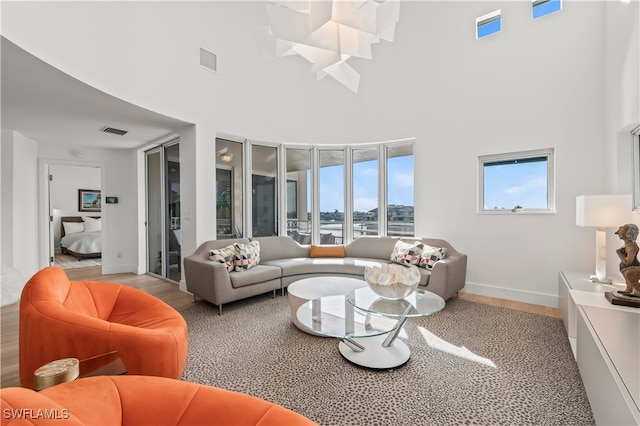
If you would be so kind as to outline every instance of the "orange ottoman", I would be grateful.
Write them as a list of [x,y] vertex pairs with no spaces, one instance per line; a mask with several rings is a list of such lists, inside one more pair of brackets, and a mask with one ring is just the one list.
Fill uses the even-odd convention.
[[[187,425],[191,426],[202,425],[259,425],[263,426],[312,425],[317,424],[301,415],[283,407],[253,396],[208,386],[166,378],[146,376],[101,376],[81,379],[51,387],[40,392],[22,388],[4,388],[1,393],[3,421],[14,425],[49,425],[53,424],[70,425]],[[26,418],[17,420],[18,415]]]
[[185,366],[188,346],[187,326],[182,316],[174,309],[157,298],[139,290],[119,284],[97,281],[70,281],[62,269],[54,266],[45,268],[34,275],[26,284],[21,295],[19,319],[19,365],[21,378],[29,378],[37,368],[54,360],[66,358],[84,359],[114,351],[118,352],[129,374],[147,375],[179,378]]

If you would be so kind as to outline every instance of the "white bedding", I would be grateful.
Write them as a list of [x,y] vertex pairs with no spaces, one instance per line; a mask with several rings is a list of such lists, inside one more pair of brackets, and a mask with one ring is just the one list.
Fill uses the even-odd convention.
[[61,240],[61,246],[71,251],[82,254],[99,253],[101,252],[101,232],[78,232],[63,236]]

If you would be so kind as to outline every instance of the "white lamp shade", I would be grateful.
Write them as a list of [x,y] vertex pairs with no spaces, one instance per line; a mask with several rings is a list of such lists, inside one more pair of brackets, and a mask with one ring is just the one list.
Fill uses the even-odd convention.
[[631,222],[632,216],[632,197],[629,193],[622,195],[581,195],[576,198],[576,225],[584,227],[596,227],[600,228],[613,227],[617,227]]

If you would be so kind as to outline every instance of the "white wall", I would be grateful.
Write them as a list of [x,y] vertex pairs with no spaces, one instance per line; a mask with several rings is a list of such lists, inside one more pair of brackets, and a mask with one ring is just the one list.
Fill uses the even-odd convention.
[[37,245],[37,177],[37,144],[33,141],[16,132],[3,129],[1,142],[2,158],[2,239],[1,248],[3,265],[10,269],[15,270],[22,276],[29,277],[38,270],[38,260],[34,249]]
[[[640,2],[606,1],[605,12],[605,34],[606,47],[604,60],[605,68],[605,137],[606,155],[603,162],[606,172],[605,179],[607,192],[633,194],[632,134],[629,132],[640,124]],[[612,250],[621,246],[621,242],[610,230],[606,246],[611,247],[607,259],[607,271],[618,271],[619,259]],[[636,215],[632,222],[640,223]]]
[[[88,213],[79,211],[78,198],[78,190],[83,189],[100,190],[101,186],[100,177],[101,173],[99,168],[82,166],[71,166],[56,164],[49,166],[49,171],[53,178],[50,188],[50,200],[53,211],[54,235],[54,248],[56,252],[60,252],[61,225],[60,220],[60,216],[101,216],[101,213],[96,212]],[[101,207],[104,209],[104,200]]]
[[[547,305],[556,304],[558,270],[593,271],[594,231],[575,226],[575,196],[616,190],[609,182],[618,157],[610,155],[613,133],[623,125],[605,116],[614,103],[633,120],[639,101],[636,65],[626,66],[619,59],[625,56],[632,64],[640,62],[637,41],[628,41],[638,30],[638,14],[625,16],[621,2],[609,2],[605,10],[605,2],[564,2],[563,11],[532,22],[529,1],[403,2],[395,40],[374,46],[372,61],[358,60],[351,62],[362,76],[357,96],[329,78],[317,82],[305,61],[295,56],[274,60],[262,59],[251,37],[251,27],[267,23],[261,2],[2,3],[2,32],[7,38],[50,64],[108,93],[157,112],[194,123],[191,142],[181,144],[181,170],[185,170],[183,209],[193,214],[182,249],[186,255],[201,242],[215,236],[214,192],[215,136],[220,132],[255,140],[318,143],[347,143],[381,141],[415,137],[417,235],[445,238],[469,257],[467,290],[474,292]],[[476,212],[478,155],[547,148],[556,148],[557,214],[549,215],[478,216]],[[501,7],[504,19],[502,33],[475,41],[474,18]],[[219,74],[214,74],[197,67],[198,44],[218,54]],[[605,83],[621,73],[631,76],[623,81],[624,98],[605,95]],[[113,227],[113,240],[139,248],[125,228]],[[124,193],[125,176],[103,172],[103,185],[114,185]],[[122,159],[118,171],[141,164],[132,153],[113,153]],[[605,66],[605,59],[613,48],[616,61]],[[624,19],[626,31],[609,31]],[[139,233],[141,223],[125,222]],[[118,206],[118,211],[134,211],[133,207]],[[629,8],[637,10],[637,0]],[[615,256],[611,246],[608,258]]]

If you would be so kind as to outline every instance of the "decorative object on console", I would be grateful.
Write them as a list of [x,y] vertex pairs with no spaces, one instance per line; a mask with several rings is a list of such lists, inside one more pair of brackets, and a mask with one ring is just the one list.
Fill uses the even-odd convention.
[[387,0],[368,0],[356,2],[337,1],[315,1],[309,0],[304,2],[269,2],[265,4],[270,25],[254,29],[254,37],[260,48],[273,57],[299,55],[313,64],[310,71],[315,72],[318,80],[328,75],[357,94],[360,76],[347,62],[352,57],[372,59],[371,46],[381,40],[393,41],[396,25],[399,20],[400,2]]
[[627,223],[631,217],[631,205],[632,207],[631,195],[626,194],[624,195],[581,195],[576,198],[576,225],[583,227],[596,227],[596,273],[590,277],[593,282],[610,283],[613,281],[606,276],[606,235],[605,228],[610,227],[618,227],[620,223]]
[[605,298],[613,305],[617,305],[638,308],[640,308],[640,297],[634,296],[626,296],[622,293],[617,291],[615,292],[605,292]]
[[616,250],[616,252],[620,260],[620,271],[625,279],[626,285],[625,291],[607,292],[604,296],[613,304],[636,307],[640,307],[640,262],[637,257],[639,248],[636,242],[639,231],[638,226],[634,224],[624,224],[615,233],[625,243],[622,247]]
[[371,267],[365,267],[364,274],[365,280],[373,292],[386,299],[397,300],[407,297],[417,289],[420,279],[420,274],[416,266],[405,266],[394,264],[384,264],[379,267],[375,266]]

